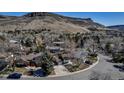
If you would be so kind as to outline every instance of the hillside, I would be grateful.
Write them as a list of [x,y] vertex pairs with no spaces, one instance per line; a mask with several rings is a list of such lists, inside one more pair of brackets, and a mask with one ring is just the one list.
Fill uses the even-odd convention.
[[88,32],[90,31],[86,28],[104,28],[106,27],[100,24],[95,22],[90,18],[82,19],[84,18],[78,18],[68,17],[52,13],[44,12],[34,12],[32,13],[28,13],[25,15],[17,17],[18,16],[6,16],[0,15],[0,31],[7,31],[24,30],[30,30],[28,29],[35,30],[48,29],[56,31],[60,31],[77,32]]
[[116,25],[112,26],[108,26],[108,28],[113,29],[119,30],[120,31],[124,31],[124,25]]

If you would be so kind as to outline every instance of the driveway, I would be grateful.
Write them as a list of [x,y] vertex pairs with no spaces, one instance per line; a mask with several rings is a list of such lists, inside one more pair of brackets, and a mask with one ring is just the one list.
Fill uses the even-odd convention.
[[57,76],[58,75],[66,75],[70,72],[62,65],[57,65],[59,66],[54,66],[54,70]]

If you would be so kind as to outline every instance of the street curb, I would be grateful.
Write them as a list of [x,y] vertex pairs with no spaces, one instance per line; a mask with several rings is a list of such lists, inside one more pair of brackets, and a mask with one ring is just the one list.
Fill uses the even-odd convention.
[[44,78],[46,78],[59,77],[72,75],[80,73],[88,70],[96,66],[99,62],[99,57],[97,57],[98,61],[97,59],[97,62],[96,62],[92,65],[85,69],[79,71],[73,72],[63,75],[51,75]]

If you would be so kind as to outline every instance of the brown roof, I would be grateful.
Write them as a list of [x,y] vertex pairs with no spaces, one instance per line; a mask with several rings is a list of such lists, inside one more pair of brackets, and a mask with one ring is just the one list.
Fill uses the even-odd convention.
[[35,58],[41,55],[43,53],[39,53],[35,54],[33,53],[31,54],[22,56],[21,58],[26,61],[31,60],[34,58]]
[[7,54],[5,53],[0,53],[0,59],[6,58],[7,56]]

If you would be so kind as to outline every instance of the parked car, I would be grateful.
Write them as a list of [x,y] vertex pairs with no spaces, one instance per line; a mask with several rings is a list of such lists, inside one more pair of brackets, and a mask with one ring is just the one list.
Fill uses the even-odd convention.
[[43,77],[46,76],[46,73],[41,69],[39,69],[33,72],[33,76],[39,77]]
[[85,61],[86,64],[91,65],[92,65],[92,62],[90,61]]
[[11,74],[6,78],[9,79],[20,79],[22,75],[23,74],[17,73],[13,73]]

